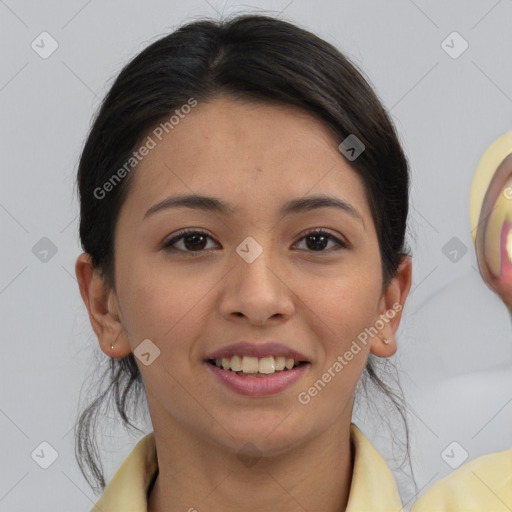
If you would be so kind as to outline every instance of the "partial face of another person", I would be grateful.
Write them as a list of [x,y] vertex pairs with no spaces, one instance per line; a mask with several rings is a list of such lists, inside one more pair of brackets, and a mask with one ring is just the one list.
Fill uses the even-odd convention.
[[[147,339],[161,352],[148,366],[136,358],[143,378],[153,421],[171,429],[178,428],[232,451],[250,443],[268,455],[280,453],[322,434],[337,422],[350,422],[354,391],[370,351],[385,358],[396,350],[394,335],[400,314],[385,322],[378,335],[362,343],[357,337],[371,327],[400,300],[403,304],[403,285],[396,277],[388,289],[383,289],[381,260],[377,235],[362,180],[338,150],[338,142],[321,120],[292,107],[241,101],[219,96],[208,102],[201,102],[160,140],[137,166],[129,194],[121,209],[115,231],[115,288],[109,297],[112,331],[104,330],[99,344],[111,356],[110,343],[115,335],[116,357],[127,355]],[[235,390],[219,378],[217,366],[206,360],[213,353],[241,340],[256,344],[272,341],[304,355],[299,377],[278,392],[248,394]],[[185,195],[207,196],[216,200],[202,203],[205,208],[160,204],[165,200]],[[337,201],[340,207],[294,203],[321,195]],[[307,391],[320,380],[316,393]],[[393,340],[389,345],[382,344],[383,337]]]

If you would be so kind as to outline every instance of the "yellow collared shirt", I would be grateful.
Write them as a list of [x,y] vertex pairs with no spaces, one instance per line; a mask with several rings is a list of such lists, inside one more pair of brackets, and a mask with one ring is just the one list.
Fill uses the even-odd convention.
[[[355,452],[353,477],[346,512],[401,512],[403,509],[395,480],[391,471],[382,457],[356,425],[352,424],[350,433]],[[154,433],[152,432],[139,441],[117,471],[109,483],[105,488],[103,494],[91,512],[147,512],[147,492],[158,468],[157,463]]]
[[504,451],[481,456],[465,464],[446,477],[436,483],[417,500],[411,511],[412,512],[503,512],[512,510],[512,449]]

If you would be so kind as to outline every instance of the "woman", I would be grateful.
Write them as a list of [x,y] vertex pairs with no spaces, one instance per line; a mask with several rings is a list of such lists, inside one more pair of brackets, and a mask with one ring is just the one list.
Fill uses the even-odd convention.
[[[112,385],[118,398],[120,379],[129,377],[120,408],[132,383],[142,382],[154,430],[139,442],[106,487],[94,510],[111,511],[244,510],[396,511],[402,509],[395,481],[385,461],[351,420],[356,386],[364,372],[387,390],[374,371],[372,357],[388,358],[396,352],[396,334],[411,282],[411,260],[404,247],[408,202],[408,164],[388,115],[364,78],[336,49],[314,35],[287,22],[260,15],[246,15],[222,22],[204,20],[190,23],[150,45],[121,71],[98,113],[82,153],[78,173],[81,208],[80,235],[84,252],[78,257],[75,268],[82,296],[102,351],[112,358]],[[104,482],[83,427],[89,424],[94,407],[82,414],[77,438],[79,455],[83,455],[103,488]]]

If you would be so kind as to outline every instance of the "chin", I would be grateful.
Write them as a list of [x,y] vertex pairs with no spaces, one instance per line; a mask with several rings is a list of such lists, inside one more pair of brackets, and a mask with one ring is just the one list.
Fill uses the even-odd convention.
[[259,412],[257,418],[248,414],[244,420],[233,421],[229,425],[225,425],[227,432],[222,429],[222,439],[217,438],[214,442],[241,455],[252,456],[256,455],[270,457],[279,455],[305,442],[311,435],[311,431],[303,421],[295,423],[290,420],[291,415],[284,414],[280,415],[272,414],[268,417]]

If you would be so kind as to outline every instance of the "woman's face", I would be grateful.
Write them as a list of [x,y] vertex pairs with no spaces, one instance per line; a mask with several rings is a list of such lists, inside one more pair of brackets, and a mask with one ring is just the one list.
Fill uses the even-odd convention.
[[[179,428],[229,449],[240,450],[248,442],[269,455],[279,453],[323,433],[336,422],[350,422],[354,391],[370,350],[385,357],[395,351],[393,333],[398,323],[389,321],[374,339],[357,343],[359,351],[352,350],[352,359],[343,356],[392,305],[393,292],[388,297],[382,289],[382,269],[376,232],[362,181],[339,152],[335,138],[319,120],[291,107],[242,102],[220,96],[208,103],[199,103],[159,140],[150,132],[156,144],[139,164],[119,216],[115,234],[116,291],[110,295],[109,306],[119,317],[115,357],[134,352],[144,381],[153,423],[162,428]],[[242,340],[257,346],[269,341],[301,353],[307,361],[295,381],[283,389],[266,394],[261,391],[262,380],[276,377],[261,377],[251,395],[229,387],[218,374],[206,359],[214,353]],[[163,207],[147,212],[165,199],[192,194],[210,197],[226,205],[230,212],[211,207]],[[285,214],[281,211],[284,205],[316,196],[328,196],[346,206],[292,208]],[[205,233],[175,240],[173,247],[163,247],[185,228]],[[304,234],[321,229],[334,238],[308,237]],[[308,391],[318,379],[324,383],[316,393]],[[146,340],[142,357],[136,349],[142,341]],[[393,343],[384,346],[380,338],[391,338]]]

